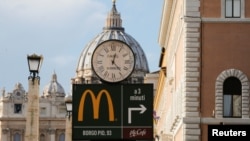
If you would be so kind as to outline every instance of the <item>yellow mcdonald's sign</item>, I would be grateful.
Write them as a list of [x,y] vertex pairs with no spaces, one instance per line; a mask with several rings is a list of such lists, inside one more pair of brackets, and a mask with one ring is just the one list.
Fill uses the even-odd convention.
[[99,117],[100,99],[101,101],[102,96],[105,95],[108,103],[109,115],[109,121],[114,121],[114,109],[112,100],[108,91],[104,89],[104,90],[99,91],[99,93],[95,96],[92,90],[87,89],[87,90],[84,91],[81,97],[81,98],[78,110],[78,121],[83,121],[84,105],[85,105],[84,103],[87,95],[89,94],[91,97],[92,101],[93,113],[93,117],[94,119],[98,119]]

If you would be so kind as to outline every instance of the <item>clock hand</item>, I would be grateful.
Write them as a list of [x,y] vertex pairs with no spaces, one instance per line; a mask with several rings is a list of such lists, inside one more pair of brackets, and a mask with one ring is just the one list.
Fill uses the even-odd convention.
[[115,64],[114,59],[115,61],[116,54],[114,54],[113,59],[114,60],[111,60],[112,65]]
[[120,70],[120,68],[115,62],[114,65],[118,68],[116,69]]
[[120,70],[120,68],[115,62],[116,54],[114,54],[113,60],[111,60],[112,65],[115,65],[118,70]]

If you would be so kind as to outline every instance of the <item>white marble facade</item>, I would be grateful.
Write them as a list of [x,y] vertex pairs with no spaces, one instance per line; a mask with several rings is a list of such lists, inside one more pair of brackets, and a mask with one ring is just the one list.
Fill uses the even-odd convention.
[[[39,141],[65,141],[65,123],[66,109],[64,100],[65,94],[63,87],[57,81],[57,77],[55,73],[52,76],[51,82],[43,88],[43,93],[39,97],[39,111],[40,115],[39,120]],[[12,92],[6,92],[3,89],[0,94],[0,141],[24,141],[25,135],[26,125],[26,121],[27,103],[28,99],[27,97],[28,93],[23,87],[21,83],[17,83],[14,88]]]

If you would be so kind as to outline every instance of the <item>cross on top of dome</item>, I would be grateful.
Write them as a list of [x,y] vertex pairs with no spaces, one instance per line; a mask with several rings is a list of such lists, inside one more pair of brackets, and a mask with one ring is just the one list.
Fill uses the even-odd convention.
[[123,32],[124,28],[122,26],[122,20],[119,12],[117,11],[115,3],[116,3],[116,0],[112,0],[113,4],[112,8],[108,15],[107,14],[106,23],[104,29],[107,30],[105,29],[109,30],[111,29],[122,30]]

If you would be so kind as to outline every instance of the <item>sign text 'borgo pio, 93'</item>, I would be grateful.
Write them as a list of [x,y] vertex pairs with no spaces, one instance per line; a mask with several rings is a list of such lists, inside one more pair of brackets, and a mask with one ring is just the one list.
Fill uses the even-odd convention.
[[138,140],[142,139],[153,139],[153,84],[114,84],[110,85],[98,84],[73,84],[73,99],[72,128],[72,139],[75,140],[98,139],[134,139]]

